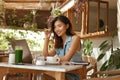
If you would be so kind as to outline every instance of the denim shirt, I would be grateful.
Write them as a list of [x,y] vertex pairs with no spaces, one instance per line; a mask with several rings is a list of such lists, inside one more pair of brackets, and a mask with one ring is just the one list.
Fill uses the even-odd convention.
[[[73,38],[72,37],[74,36],[67,36],[66,42],[65,43],[63,47],[64,48],[56,48],[56,54],[59,56],[65,56],[65,53],[66,55],[69,49]],[[81,50],[80,51],[76,51],[74,55],[73,56],[70,61],[75,62],[75,61],[79,62],[77,61],[82,61]],[[79,44],[80,44],[80,43],[79,42]]]

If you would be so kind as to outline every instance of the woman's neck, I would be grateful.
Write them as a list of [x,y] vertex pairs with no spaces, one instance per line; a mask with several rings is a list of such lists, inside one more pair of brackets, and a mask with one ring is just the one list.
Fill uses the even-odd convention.
[[66,40],[67,35],[63,35],[62,37],[63,43],[64,44]]

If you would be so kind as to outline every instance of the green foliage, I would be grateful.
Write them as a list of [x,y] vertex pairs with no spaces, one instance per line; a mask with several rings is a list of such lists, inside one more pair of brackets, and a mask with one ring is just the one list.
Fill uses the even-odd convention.
[[9,41],[8,40],[9,38],[18,39],[26,39],[28,44],[30,48],[30,50],[36,50],[36,49],[40,51],[43,49],[43,45],[42,47],[43,43],[43,38],[42,37],[38,37],[38,35],[41,36],[42,35],[41,32],[36,32],[38,31],[34,32],[32,31],[18,30],[4,29],[2,29],[4,30],[0,29],[0,50],[7,50],[8,48]]
[[8,19],[7,20],[7,25],[13,27],[14,25],[14,29],[16,27],[23,27],[23,25],[25,22],[29,22],[31,26],[29,26],[33,28],[33,23],[36,28],[37,24],[37,22],[35,25],[35,18],[39,16],[39,14],[37,10],[35,15],[34,16],[30,10],[30,13],[27,14],[20,18],[21,17],[17,16],[16,10],[12,10],[11,12],[5,12],[10,15],[7,15]]
[[100,61],[105,55],[105,53],[102,53],[98,56],[97,61]]
[[32,23],[31,25],[31,29],[35,31],[37,30],[37,23]]
[[83,41],[83,46],[82,44],[83,48],[82,46],[83,50],[83,54],[87,56],[91,56],[93,52],[93,45],[92,41],[91,41],[88,39],[87,39]]
[[24,17],[19,19],[18,21],[18,25],[16,26],[22,27],[25,22],[27,22],[32,23],[32,19],[33,15],[31,14],[28,14],[24,15]]
[[[10,12],[12,13],[7,16],[8,17],[8,21],[7,24],[11,26],[17,26],[18,22],[16,12],[15,10],[14,10]],[[7,11],[6,13],[8,13]]]
[[101,65],[100,71],[105,71],[107,68],[107,66],[106,66],[108,62],[109,61],[105,61],[102,66]]
[[110,50],[111,46],[111,44],[109,44],[107,40],[106,40],[102,42],[99,47],[100,51],[100,55],[98,56],[97,61],[99,61],[105,56],[106,52]]
[[107,51],[111,50],[110,56],[108,60],[105,61],[102,65],[100,69],[100,71],[110,70],[115,69],[119,69],[120,67],[120,49],[118,48],[115,50],[113,50],[113,41],[110,43],[109,44],[107,40],[103,42],[102,42],[100,46],[99,45],[100,54],[97,59],[98,63],[101,59],[103,59],[107,52]]

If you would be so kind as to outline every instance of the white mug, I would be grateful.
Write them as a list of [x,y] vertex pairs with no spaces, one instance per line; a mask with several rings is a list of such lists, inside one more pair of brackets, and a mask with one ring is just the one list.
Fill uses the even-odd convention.
[[46,57],[47,64],[48,63],[59,63],[60,62],[60,58],[59,57],[55,57],[49,56],[50,57]]

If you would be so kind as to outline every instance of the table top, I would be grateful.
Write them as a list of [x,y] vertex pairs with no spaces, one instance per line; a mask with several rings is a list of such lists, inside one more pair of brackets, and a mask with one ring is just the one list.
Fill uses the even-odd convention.
[[3,62],[0,62],[0,67],[4,67],[15,68],[28,69],[37,70],[41,70],[52,71],[65,72],[71,71],[74,70],[79,69],[83,67],[83,65],[70,65],[60,64],[56,64],[58,65],[52,64],[43,65],[39,66],[41,65],[37,66],[39,65],[27,64],[17,65],[13,64],[9,64],[6,62],[7,63]]

